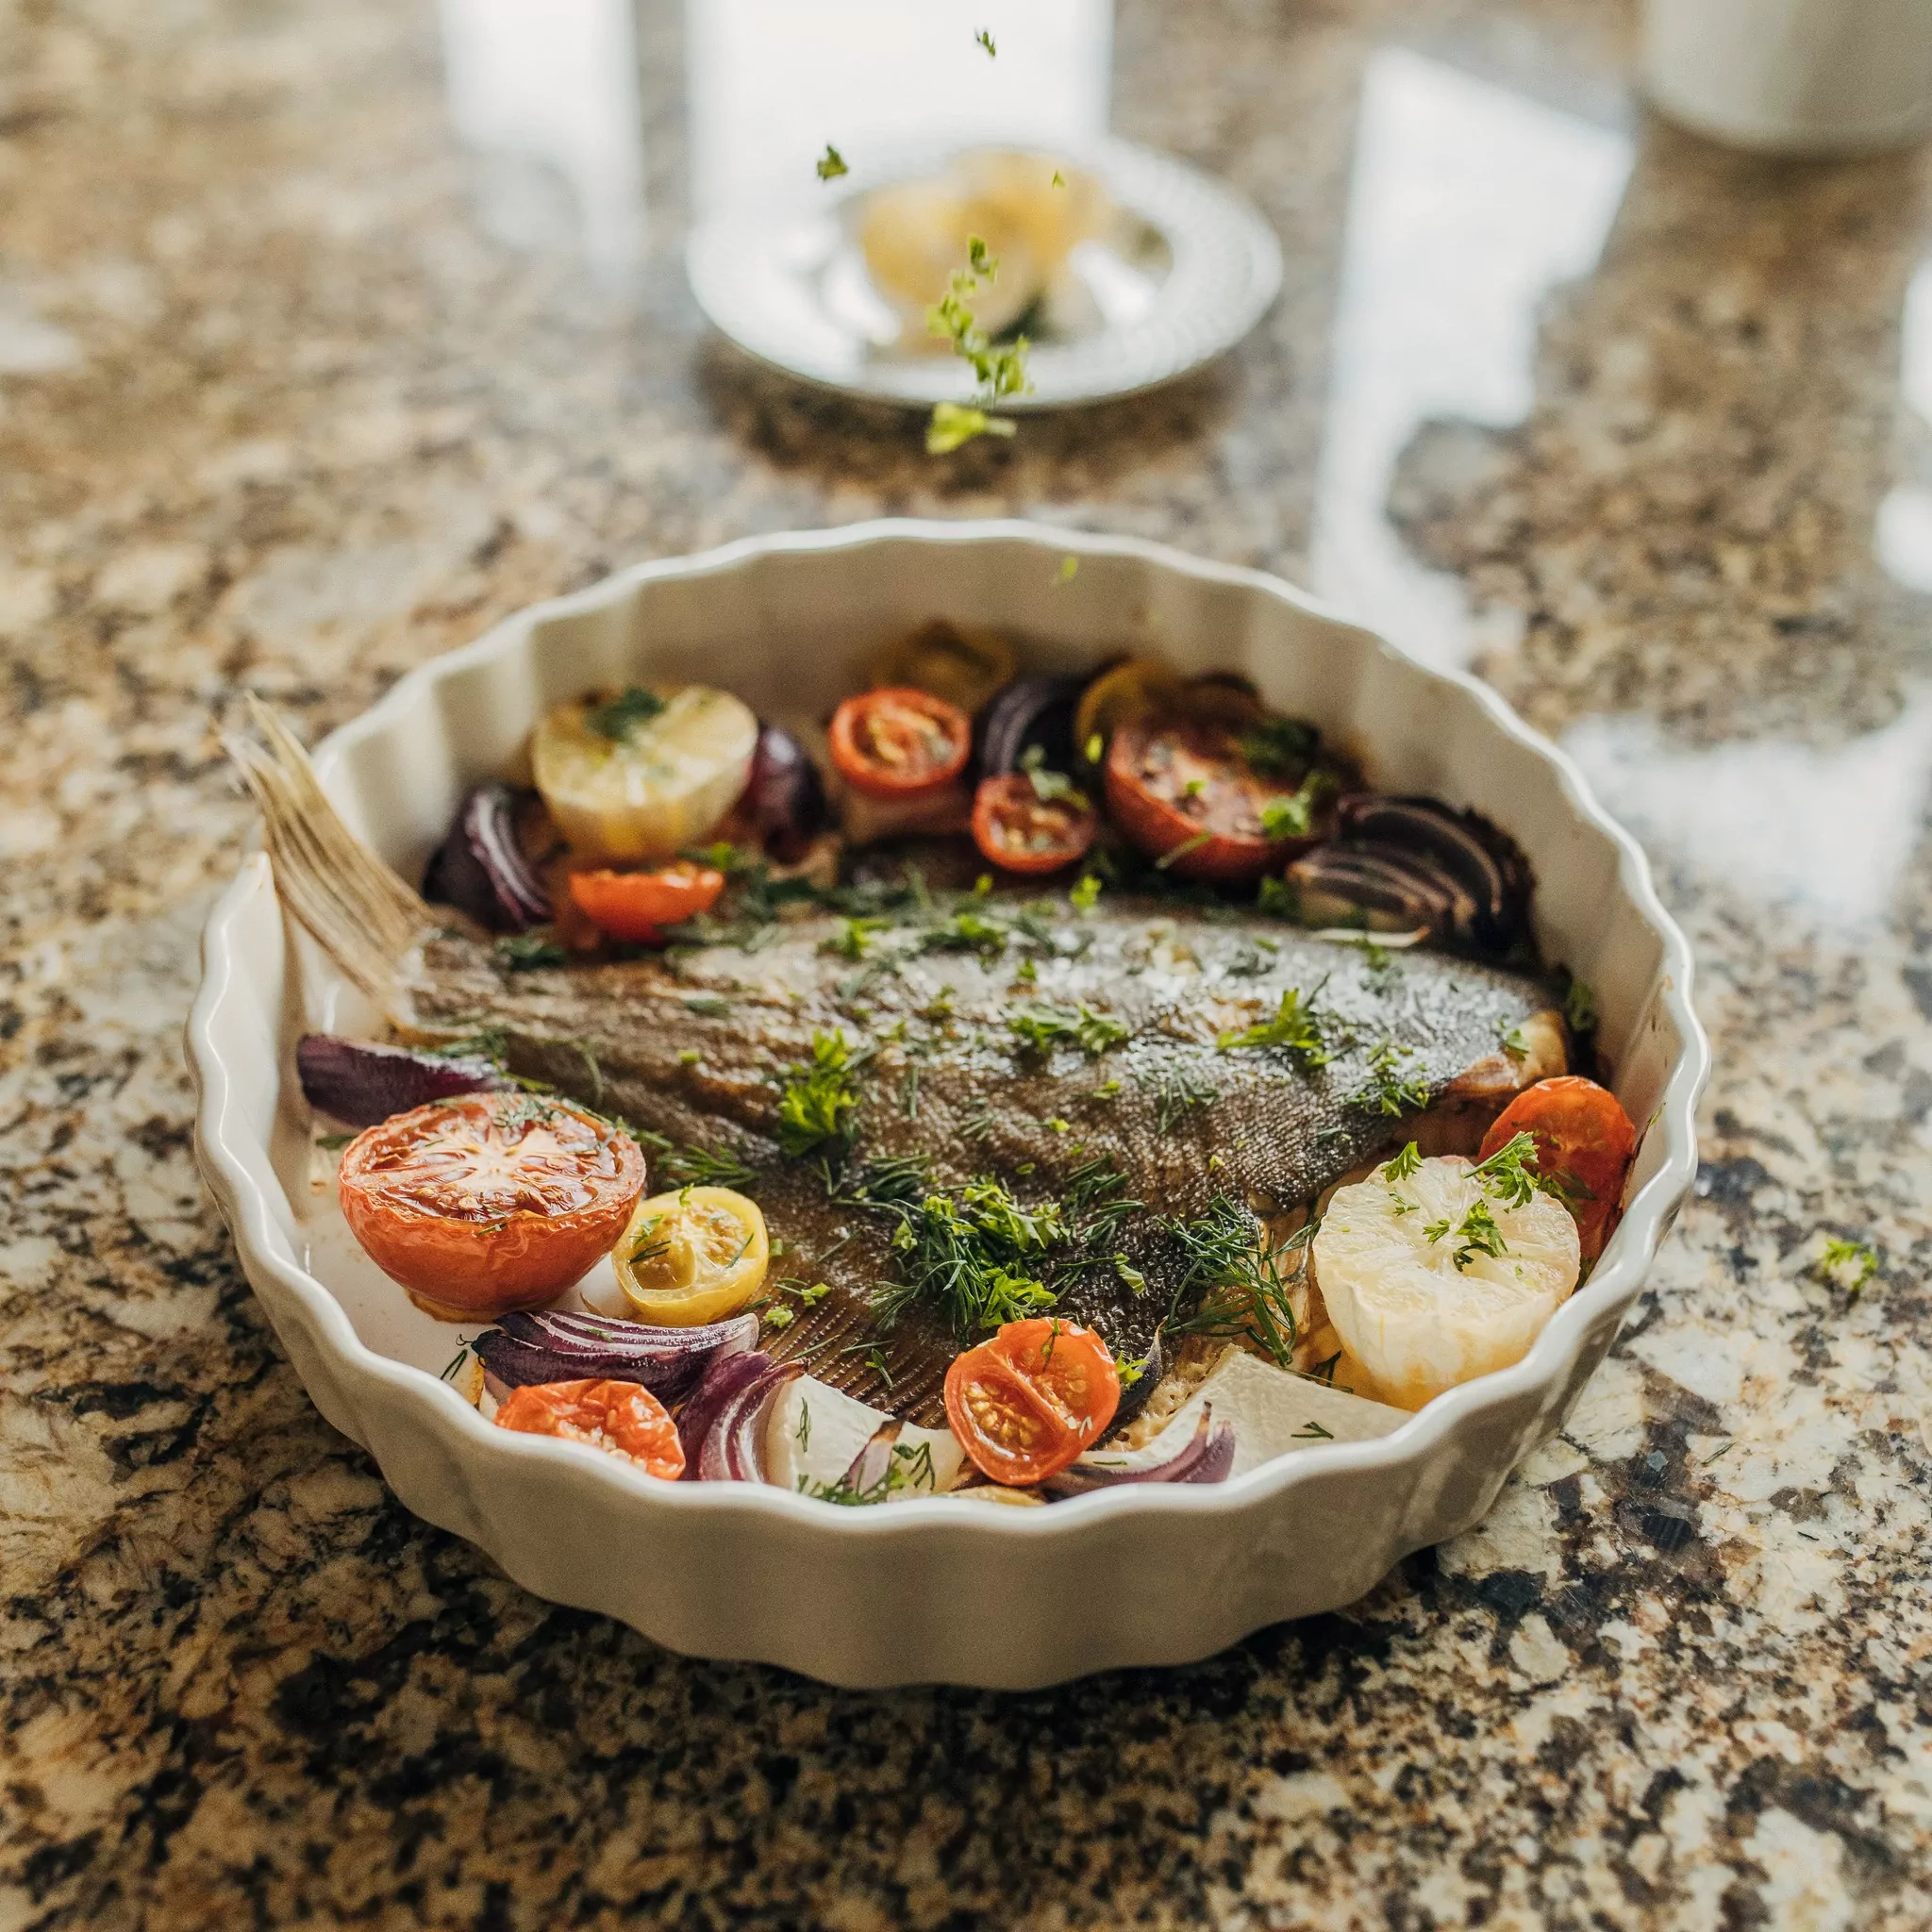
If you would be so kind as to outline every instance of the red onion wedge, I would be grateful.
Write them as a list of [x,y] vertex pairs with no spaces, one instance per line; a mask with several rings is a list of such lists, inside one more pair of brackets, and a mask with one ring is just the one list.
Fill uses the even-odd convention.
[[1037,747],[1049,768],[1063,772],[1072,769],[1075,749],[1073,742],[1074,710],[1085,682],[1078,677],[1030,675],[1007,686],[985,707],[977,728],[980,774],[993,777],[1020,769],[1024,752]]
[[903,1420],[890,1419],[882,1424],[866,1442],[836,1487],[846,1499],[857,1500],[872,1497],[875,1491],[882,1496],[892,1466],[897,1442],[904,1427]]
[[783,864],[795,864],[804,858],[825,818],[824,788],[819,771],[799,741],[779,726],[764,723],[760,727],[742,805],[768,856]]
[[297,1042],[297,1069],[304,1094],[316,1110],[358,1128],[370,1126],[430,1102],[474,1092],[509,1090],[513,1084],[492,1062],[480,1058],[441,1057],[410,1049],[356,1041],[330,1035],[310,1034]]
[[760,1324],[754,1314],[694,1327],[654,1326],[623,1319],[576,1312],[531,1311],[507,1314],[470,1344],[484,1365],[487,1378],[504,1389],[593,1377],[638,1383],[668,1405],[691,1392],[713,1362],[753,1350]]
[[696,1473],[699,1480],[764,1481],[762,1429],[769,1404],[785,1383],[805,1373],[805,1364],[795,1361],[774,1364],[757,1351],[767,1366],[737,1387],[712,1413],[699,1449]]
[[1226,1479],[1231,1471],[1236,1442],[1235,1430],[1229,1423],[1213,1424],[1211,1406],[1204,1404],[1194,1430],[1186,1444],[1159,1461],[1141,1460],[1135,1453],[1089,1452],[1040,1485],[1045,1495],[1058,1499],[1132,1483],[1217,1483]]
[[456,907],[493,932],[523,932],[554,917],[551,897],[518,837],[517,818],[524,796],[497,780],[476,786],[465,798],[444,840],[430,859],[424,880],[424,894],[430,901]]
[[751,1350],[714,1357],[707,1366],[697,1386],[678,1417],[679,1435],[686,1453],[685,1480],[698,1478],[704,1446],[718,1417],[741,1391],[774,1366],[770,1356],[761,1350]]

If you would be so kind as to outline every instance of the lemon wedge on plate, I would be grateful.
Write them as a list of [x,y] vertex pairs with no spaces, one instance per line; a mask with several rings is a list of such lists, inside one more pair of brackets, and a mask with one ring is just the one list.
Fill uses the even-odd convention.
[[641,1200],[611,1258],[618,1282],[636,1317],[657,1325],[693,1326],[726,1319],[741,1310],[757,1294],[769,1269],[770,1246],[764,1217],[756,1204],[734,1190],[692,1186]]
[[706,686],[629,686],[626,690],[561,705],[543,717],[533,737],[532,757],[536,784],[558,827],[579,857],[609,860],[664,859],[705,839],[741,796],[747,781],[758,734],[758,718],[739,697]]
[[1458,1156],[1383,1165],[1362,1182],[1336,1191],[1312,1244],[1313,1264],[1329,1317],[1351,1356],[1374,1380],[1374,1395],[1406,1408],[1418,1408],[1447,1388],[1519,1361],[1579,1278],[1577,1225],[1560,1203],[1539,1191],[1517,1203]]

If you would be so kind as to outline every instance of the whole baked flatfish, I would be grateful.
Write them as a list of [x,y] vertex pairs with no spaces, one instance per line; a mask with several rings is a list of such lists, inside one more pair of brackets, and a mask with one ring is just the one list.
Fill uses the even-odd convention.
[[[407,1033],[445,1040],[487,1032],[511,1070],[630,1124],[652,1151],[652,1191],[690,1178],[724,1178],[759,1201],[774,1239],[773,1281],[796,1295],[797,1317],[774,1346],[814,1356],[814,1373],[898,1413],[932,1420],[945,1365],[967,1340],[974,1284],[954,1282],[947,1231],[961,1218],[1010,1217],[1012,1274],[1055,1294],[1052,1311],[1097,1327],[1124,1361],[1145,1354],[1162,1319],[1200,1295],[1198,1257],[1177,1224],[1228,1207],[1262,1217],[1311,1204],[1333,1184],[1412,1138],[1427,1152],[1471,1151],[1511,1094],[1567,1065],[1566,1034],[1548,986],[1534,975],[1433,952],[1313,936],[1250,908],[1111,894],[1080,908],[1065,893],[902,892],[873,900],[870,917],[740,894],[694,942],[625,961],[529,966],[527,950],[447,928],[339,826],[321,825],[287,734],[253,770],[284,901]],[[798,1096],[838,1094],[836,1130],[813,1140]]]

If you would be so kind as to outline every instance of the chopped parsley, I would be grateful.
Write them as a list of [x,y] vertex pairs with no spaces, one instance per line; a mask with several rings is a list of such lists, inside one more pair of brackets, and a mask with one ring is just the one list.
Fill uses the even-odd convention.
[[796,1158],[830,1145],[842,1150],[855,1133],[858,1097],[854,1087],[851,1049],[841,1031],[813,1033],[811,1061],[787,1069],[791,1076],[781,1094],[778,1114],[778,1141],[784,1154]]
[[1010,1016],[1008,1026],[1032,1052],[1048,1053],[1057,1042],[1074,1044],[1090,1058],[1095,1058],[1129,1039],[1131,1029],[1122,1021],[1095,1012],[1083,1002],[1074,1009],[1041,1007]]
[[1010,935],[1007,924],[967,908],[958,911],[924,935],[921,943],[923,951],[977,952],[984,956],[996,954],[1004,950]]
[[1521,1130],[1494,1153],[1471,1170],[1471,1177],[1478,1179],[1489,1193],[1512,1208],[1525,1207],[1538,1188],[1556,1192],[1554,1186],[1540,1174],[1538,1150],[1534,1134]]
[[591,709],[586,715],[586,724],[596,733],[615,742],[628,741],[637,726],[658,718],[666,709],[665,701],[644,687],[631,685],[616,698]]
[[858,915],[842,918],[837,934],[822,942],[823,950],[853,961],[858,961],[866,957],[877,933],[887,928],[891,923],[885,918]]
[[701,1017],[724,1017],[731,1011],[730,1001],[724,995],[715,992],[701,991],[684,995],[683,1003],[689,1012]]
[[1084,875],[1069,891],[1069,901],[1075,911],[1084,914],[1093,910],[1102,891],[1102,881],[1097,875],[1090,873]]
[[1421,1160],[1418,1144],[1411,1141],[1385,1165],[1385,1178],[1391,1182],[1399,1182],[1409,1178],[1420,1170]]
[[975,43],[984,49],[990,58],[996,57],[996,47],[990,30],[983,28],[976,32],[974,39]]
[[497,962],[504,971],[514,973],[565,965],[569,957],[561,945],[535,935],[523,934],[499,938],[494,943],[493,952]]
[[1330,1024],[1328,1017],[1317,1010],[1316,1004],[1326,982],[1326,976],[1306,996],[1296,988],[1283,991],[1275,1016],[1248,1027],[1221,1033],[1217,1043],[1221,1052],[1280,1047],[1297,1059],[1304,1070],[1311,1072],[1330,1062],[1335,1057],[1324,1031]]
[[1599,1016],[1596,999],[1590,985],[1572,975],[1564,998],[1564,1018],[1574,1035],[1594,1034],[1598,1027]]
[[1295,792],[1272,797],[1262,804],[1260,814],[1263,836],[1271,841],[1308,838],[1313,831],[1315,808],[1321,798],[1334,784],[1326,772],[1311,772]]
[[314,1146],[326,1151],[337,1151],[348,1145],[357,1136],[350,1133],[334,1133],[315,1136]]
[[1878,1253],[1873,1245],[1865,1241],[1831,1237],[1826,1240],[1824,1251],[1815,1266],[1818,1273],[1827,1281],[1845,1290],[1854,1298],[1876,1274],[1880,1264]]
[[1041,746],[1026,747],[1020,758],[1020,769],[1029,779],[1036,798],[1042,803],[1063,801],[1079,809],[1088,809],[1090,802],[1086,794],[1064,774],[1047,769],[1044,763],[1044,752]]
[[816,1499],[843,1507],[867,1507],[879,1504],[905,1491],[935,1491],[938,1486],[929,1443],[922,1442],[916,1445],[895,1444],[884,1471],[875,1481],[862,1491],[852,1486],[849,1472],[832,1483],[814,1483],[803,1475],[799,1480],[800,1491]]
[[1055,581],[1058,584],[1065,584],[1072,581],[1079,570],[1079,560],[1077,557],[1069,555],[1062,558]]
[[1520,1024],[1501,1020],[1497,1026],[1499,1041],[1504,1052],[1512,1058],[1521,1059],[1526,1058],[1529,1052],[1529,1045]]
[[1478,1255],[1498,1258],[1507,1252],[1507,1243],[1487,1202],[1478,1200],[1467,1209],[1456,1233],[1457,1249],[1453,1258],[1457,1271],[1463,1272]]
[[774,1330],[781,1330],[791,1325],[796,1318],[794,1310],[787,1305],[778,1304],[764,1310],[763,1319],[766,1325]]
[[814,163],[818,178],[822,181],[827,181],[849,174],[849,167],[835,145],[827,142],[824,155]]
[[1011,419],[991,415],[983,408],[942,401],[935,404],[925,435],[925,447],[928,455],[948,455],[978,437],[989,434],[1011,438],[1018,432]]
[[975,236],[968,239],[968,268],[954,271],[945,295],[926,312],[929,334],[951,342],[955,354],[970,363],[980,390],[974,405],[939,403],[934,408],[925,437],[928,454],[948,454],[977,436],[991,433],[1012,437],[1017,426],[1008,419],[991,416],[986,407],[1032,388],[1025,368],[1029,345],[1024,334],[1009,343],[994,344],[978,326],[971,300],[982,283],[996,279],[998,259],[987,251],[984,241]]
[[1398,1116],[1405,1110],[1426,1107],[1430,1096],[1427,1080],[1420,1071],[1405,1071],[1405,1062],[1420,1058],[1416,1049],[1385,1040],[1369,1056],[1367,1079],[1350,1097],[1350,1102],[1387,1116]]

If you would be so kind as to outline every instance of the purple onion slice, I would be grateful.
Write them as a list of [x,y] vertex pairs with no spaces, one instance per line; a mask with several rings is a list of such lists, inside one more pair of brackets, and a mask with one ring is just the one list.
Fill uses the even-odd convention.
[[867,1441],[837,1485],[847,1498],[866,1497],[886,1483],[892,1466],[896,1444],[904,1427],[903,1420],[890,1419],[879,1427]]
[[1035,675],[1019,678],[996,694],[983,712],[977,732],[981,775],[998,776],[1020,769],[1023,753],[1037,746],[1047,768],[1063,773],[1073,769],[1074,754],[1073,740],[1074,711],[1085,682],[1075,677]]
[[453,906],[494,932],[522,932],[551,920],[554,908],[543,882],[525,852],[517,829],[517,817],[524,797],[500,781],[489,781],[474,789],[465,798],[444,840],[431,858],[424,880],[424,894],[430,901]]
[[824,788],[818,769],[799,740],[777,725],[761,724],[742,805],[768,856],[783,864],[794,864],[803,859],[825,820]]
[[797,1361],[771,1364],[737,1388],[717,1409],[703,1439],[697,1464],[698,1480],[764,1481],[761,1430],[767,1409],[781,1385],[805,1373],[805,1364]]
[[470,1344],[484,1364],[487,1377],[508,1389],[558,1381],[598,1378],[636,1382],[668,1403],[679,1401],[698,1384],[713,1361],[754,1349],[760,1325],[755,1314],[690,1328],[662,1327],[590,1314],[532,1311],[509,1313]]
[[1090,1452],[1040,1485],[1044,1493],[1056,1499],[1136,1483],[1217,1483],[1226,1479],[1231,1471],[1236,1443],[1235,1430],[1229,1423],[1212,1423],[1211,1405],[1204,1404],[1192,1436],[1176,1451],[1158,1462],[1137,1461],[1129,1454],[1099,1455]]
[[750,1350],[711,1358],[678,1419],[678,1432],[686,1456],[685,1479],[698,1480],[704,1449],[717,1418],[747,1385],[768,1373],[774,1366],[771,1356],[761,1350]]
[[330,1035],[309,1034],[297,1042],[296,1062],[303,1091],[314,1109],[356,1127],[366,1127],[431,1102],[473,1092],[508,1090],[514,1085],[492,1062],[480,1058],[441,1057],[410,1049],[356,1041]]

